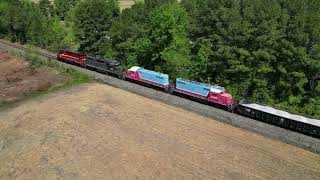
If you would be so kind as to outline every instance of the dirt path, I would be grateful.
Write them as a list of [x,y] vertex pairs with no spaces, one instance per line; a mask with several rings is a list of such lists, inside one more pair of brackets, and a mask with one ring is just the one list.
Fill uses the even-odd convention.
[[223,178],[236,179],[320,179],[320,156],[304,150],[249,132],[158,102],[105,85],[92,83],[25,102],[17,107],[0,112],[0,179],[53,179],[57,178],[70,179],[217,179]]
[[134,6],[135,1],[134,3],[134,0],[119,0],[119,5],[121,10],[123,10],[123,9],[131,7],[133,4]]

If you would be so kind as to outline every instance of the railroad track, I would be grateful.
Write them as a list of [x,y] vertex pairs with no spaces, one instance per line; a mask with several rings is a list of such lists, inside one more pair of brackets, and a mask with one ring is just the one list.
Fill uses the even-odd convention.
[[47,53],[31,49],[27,47],[24,47],[24,46],[13,43],[8,42],[3,40],[0,40],[0,43],[8,46],[16,48],[21,50],[28,51],[34,54],[40,55],[44,57],[50,58],[54,58],[55,59],[56,57],[54,53],[51,53],[47,52]]
[[[71,67],[82,72],[87,74],[94,75],[96,80],[102,83],[106,84],[149,98],[174,106],[205,116],[209,117],[215,120],[235,126],[244,129],[258,133],[272,138],[277,139],[283,142],[303,148],[320,154],[320,139],[315,138],[308,136],[292,131],[258,121],[219,109],[213,108],[210,106],[206,105],[187,99],[182,98],[169,94],[126,81],[121,80],[114,77],[103,74],[76,66],[61,62],[58,62],[65,66]],[[44,57],[46,57],[41,59],[56,59],[56,54],[49,52],[45,52],[38,50],[33,50],[29,48],[19,45],[0,40],[0,44],[11,48],[18,49],[21,51],[28,51],[34,54]]]

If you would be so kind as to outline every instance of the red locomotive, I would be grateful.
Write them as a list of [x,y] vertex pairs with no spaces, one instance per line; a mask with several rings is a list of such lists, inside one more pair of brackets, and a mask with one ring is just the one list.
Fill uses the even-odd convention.
[[57,59],[59,60],[66,61],[72,63],[74,63],[83,67],[85,66],[85,62],[87,61],[87,56],[85,54],[78,52],[71,51],[67,50],[60,50],[57,54]]

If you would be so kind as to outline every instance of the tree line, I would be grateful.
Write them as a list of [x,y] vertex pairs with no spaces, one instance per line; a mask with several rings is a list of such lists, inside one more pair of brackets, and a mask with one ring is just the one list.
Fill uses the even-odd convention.
[[320,66],[320,1],[316,0],[181,0],[178,4],[177,0],[150,0],[138,1],[130,8],[120,12],[117,0],[54,0],[52,4],[49,0],[40,0],[39,4],[27,0],[0,0],[0,37],[14,41],[32,44],[55,51],[60,48],[74,48],[89,54],[102,56],[117,59],[127,66],[138,65],[149,69],[167,73],[174,78],[178,76],[187,78],[202,82],[221,85],[234,95],[236,101],[244,98],[313,116],[320,117],[320,84],[319,80]]

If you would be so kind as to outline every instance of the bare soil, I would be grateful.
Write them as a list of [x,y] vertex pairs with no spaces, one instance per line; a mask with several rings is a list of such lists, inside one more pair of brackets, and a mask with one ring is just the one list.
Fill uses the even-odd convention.
[[115,88],[96,83],[90,83],[75,88],[62,91],[23,102],[17,107],[0,111],[0,179],[223,179],[320,179],[320,155],[240,129],[152,100]]
[[134,6],[135,1],[134,3],[134,0],[119,0],[119,6],[122,11],[123,9],[131,7],[133,4]]
[[45,91],[51,88],[63,86],[68,79],[65,75],[63,75],[57,70],[50,68],[46,66],[42,66],[38,67],[32,66],[26,61],[20,58],[15,57],[10,55],[6,52],[0,51],[0,104],[4,102],[12,102],[20,99],[34,92],[41,91]]

